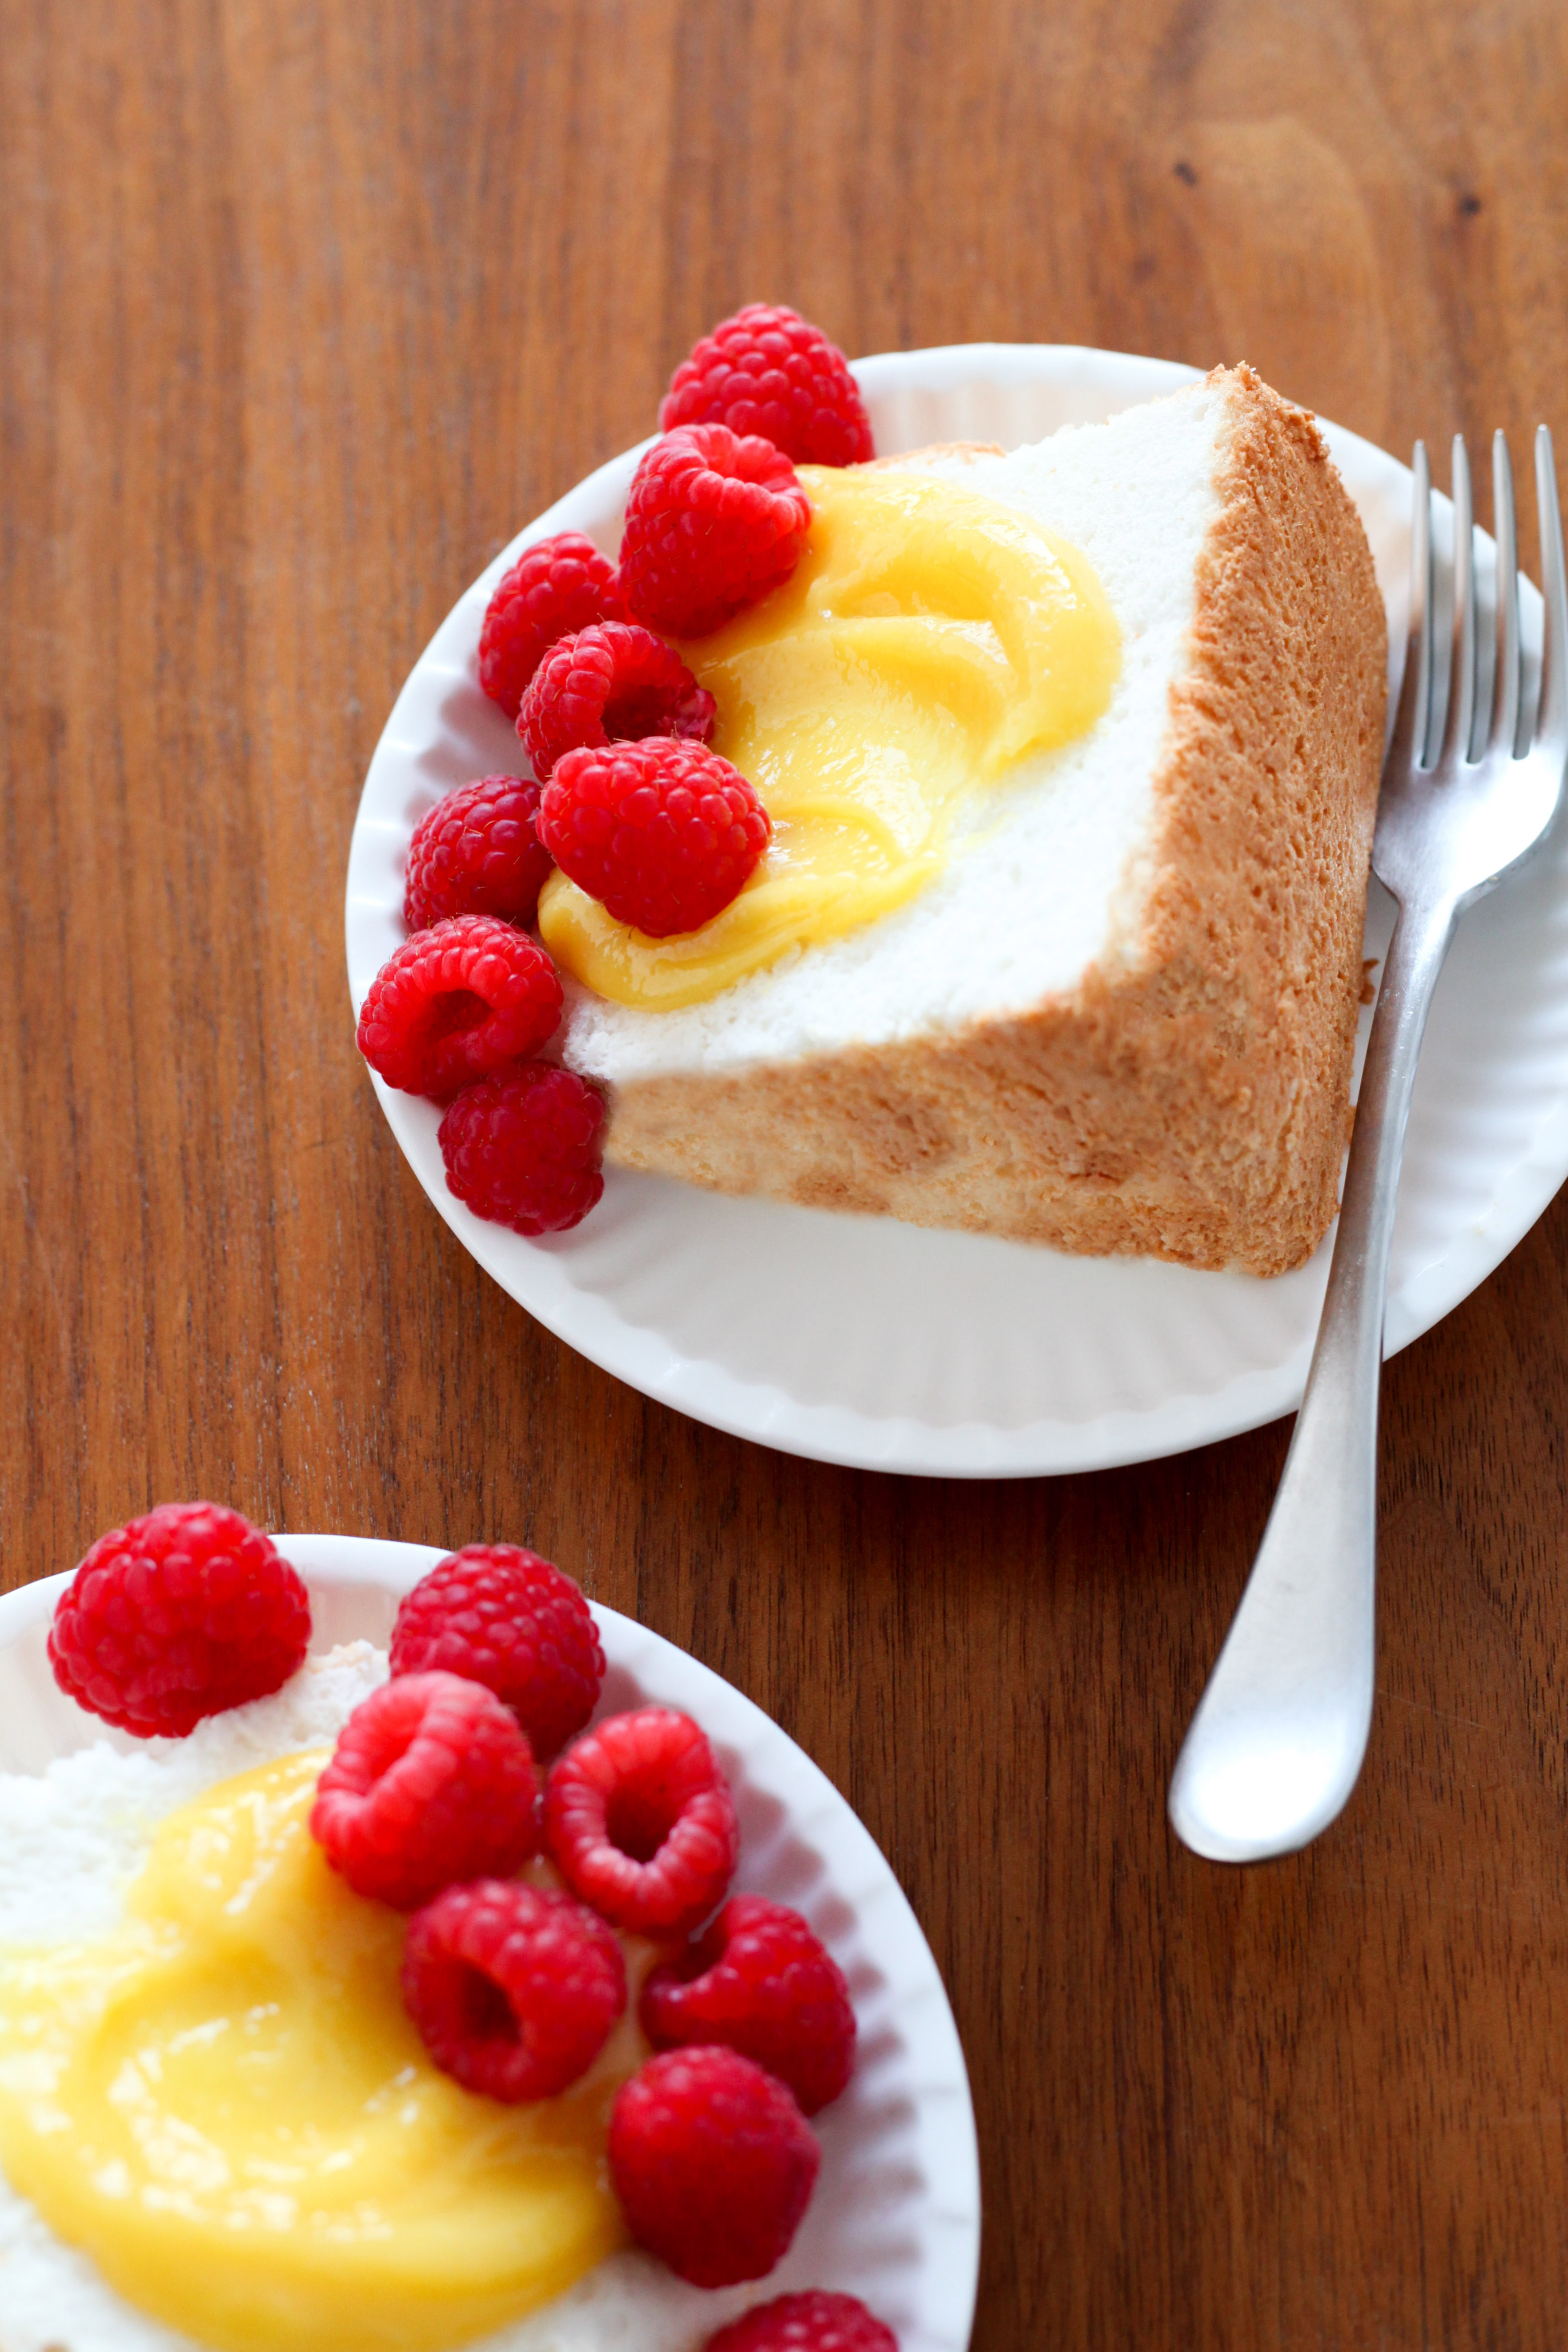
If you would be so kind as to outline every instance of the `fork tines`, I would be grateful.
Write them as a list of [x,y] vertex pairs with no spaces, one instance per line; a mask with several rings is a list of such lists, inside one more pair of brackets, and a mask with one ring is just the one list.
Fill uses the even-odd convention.
[[[1524,686],[1513,473],[1506,436],[1500,429],[1493,436],[1492,456],[1496,586],[1496,657],[1481,740],[1477,741],[1478,698],[1483,682],[1478,613],[1474,502],[1469,461],[1463,436],[1454,437],[1452,465],[1453,540],[1453,661],[1435,660],[1434,541],[1429,464],[1425,444],[1415,444],[1414,468],[1416,484],[1413,583],[1420,609],[1411,616],[1419,663],[1413,709],[1425,719],[1414,764],[1427,770],[1455,758],[1476,761],[1506,747],[1516,757],[1531,748]],[[1541,425],[1533,437],[1543,586],[1546,614],[1536,735],[1554,738],[1566,725],[1563,633],[1568,609],[1564,587],[1563,541],[1550,431]]]

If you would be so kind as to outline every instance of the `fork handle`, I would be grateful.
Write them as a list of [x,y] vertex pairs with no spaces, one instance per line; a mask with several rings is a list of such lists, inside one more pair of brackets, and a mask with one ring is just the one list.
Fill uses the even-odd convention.
[[1402,908],[1391,941],[1366,1055],[1322,1317],[1289,1449],[1264,1538],[1238,1611],[1179,1756],[1168,1799],[1171,1822],[1187,1846],[1209,1859],[1241,1862],[1286,1853],[1308,1843],[1339,1813],[1352,1791],[1366,1749],[1373,1705],[1378,1394],[1389,1256],[1400,1166],[1416,1063],[1434,989],[1454,930],[1456,904]]

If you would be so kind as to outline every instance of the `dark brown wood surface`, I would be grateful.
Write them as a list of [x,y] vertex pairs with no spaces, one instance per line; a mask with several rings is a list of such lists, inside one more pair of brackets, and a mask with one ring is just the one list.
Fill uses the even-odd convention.
[[795,301],[853,352],[981,338],[1077,341],[1206,362],[1248,357],[1281,389],[1389,446],[1568,422],[1568,20],[1559,0],[4,0],[0,7],[0,616],[5,777],[0,838],[0,1537],[7,1582],[71,1565],[95,1532],[160,1498],[210,1494],[282,1528],[528,1540],[736,1681],[800,1739],[857,1805],[909,1889],[952,1990],[979,2115],[986,2207],[981,2348],[1560,2346],[1568,2305],[1568,1209],[1553,1208],[1483,1290],[1386,1372],[1378,1711],[1366,1775],[1342,1821],[1305,1857],[1238,1874],[1189,1858],[1164,1824],[1167,1773],[1264,1522],[1286,1428],[1118,1475],[987,1486],[859,1475],[780,1458],[647,1404],[541,1331],[468,1261],[404,1167],[355,1058],[341,942],[345,846],[367,758],[402,677],[451,601],[523,520],[647,425],[669,368],[713,318],[757,295]]

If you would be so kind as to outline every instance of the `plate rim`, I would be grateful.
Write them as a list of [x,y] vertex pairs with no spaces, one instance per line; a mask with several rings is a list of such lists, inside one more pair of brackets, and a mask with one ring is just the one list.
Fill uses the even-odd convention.
[[[904,2091],[921,2118],[916,2128],[927,2181],[925,2230],[942,2234],[942,2263],[922,2262],[921,2280],[941,2279],[946,2309],[919,2318],[922,2341],[960,2352],[971,2343],[978,2293],[983,2205],[976,2124],[967,2065],[942,1976],[911,1903],[882,1850],[847,1798],[780,1724],[729,1679],[644,1622],[585,1595],[602,1633],[608,1664],[640,1675],[650,1665],[665,1703],[682,1706],[709,1729],[708,1708],[718,1719],[715,1746],[734,1748],[743,1731],[750,1753],[766,1754],[770,1795],[787,1782],[786,1816],[796,1828],[819,1836],[825,1821],[832,1823],[834,1852],[830,1884],[858,1913],[875,1902],[878,1964],[902,2010],[921,2004],[920,2052]],[[270,1530],[273,1541],[310,1588],[365,1587],[401,1595],[447,1554],[442,1548],[386,1538]],[[0,1649],[10,1649],[52,1616],[56,1601],[76,1574],[74,1570],[41,1577],[0,1595]]]
[[[627,1323],[601,1295],[574,1288],[551,1245],[533,1245],[520,1261],[512,1234],[477,1217],[447,1192],[436,1142],[437,1113],[366,1071],[390,1128],[426,1196],[469,1255],[526,1313],[596,1365],[652,1399],[725,1433],[837,1466],[966,1479],[1058,1475],[1161,1459],[1245,1433],[1296,1410],[1312,1349],[1310,1336],[1273,1365],[1243,1367],[1215,1389],[1169,1393],[1155,1403],[1110,1411],[1077,1423],[1052,1416],[1006,1428],[977,1419],[938,1424],[899,1413],[871,1414],[852,1404],[813,1404],[766,1381],[746,1380],[712,1358],[688,1354],[657,1330]],[[1384,1351],[1386,1359],[1435,1326],[1497,1268],[1542,1214],[1568,1174],[1568,1094],[1563,1095],[1501,1174],[1485,1223],[1451,1233],[1440,1258],[1413,1271],[1389,1297]],[[1058,377],[1078,366],[1092,376],[1125,373],[1126,405],[1200,379],[1205,371],[1180,362],[1075,344],[973,342],[876,353],[851,362],[852,373],[872,398],[899,389],[951,390],[990,371]],[[351,1000],[355,1012],[371,973],[360,974],[355,908],[384,904],[355,893],[374,834],[387,829],[367,808],[382,761],[396,759],[400,710],[464,608],[481,608],[493,583],[521,549],[558,527],[563,509],[628,473],[653,435],[587,474],[517,533],[452,605],[403,682],[368,765],[351,841],[343,913]],[[1320,418],[1331,447],[1352,448],[1409,478],[1410,468],[1377,444]],[[611,1170],[609,1181],[644,1185],[664,1181]]]

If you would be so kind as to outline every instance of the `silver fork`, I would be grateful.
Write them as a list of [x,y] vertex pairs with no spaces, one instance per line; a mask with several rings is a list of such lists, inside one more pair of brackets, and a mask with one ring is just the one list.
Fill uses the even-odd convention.
[[[1534,443],[1546,621],[1538,718],[1531,742],[1520,749],[1522,664],[1512,476],[1503,434],[1492,445],[1498,588],[1496,684],[1483,746],[1475,759],[1478,641],[1472,498],[1464,441],[1454,441],[1453,646],[1434,653],[1431,494],[1426,449],[1415,446],[1411,636],[1398,714],[1382,779],[1373,868],[1400,903],[1367,1050],[1321,1322],[1280,1485],[1247,1587],[1177,1762],[1168,1800],[1171,1822],[1188,1847],[1212,1859],[1244,1863],[1301,1847],[1339,1814],[1357,1779],[1369,1737],[1373,1690],[1377,1408],[1386,1284],[1399,1171],[1416,1062],[1433,991],[1460,912],[1515,870],[1542,842],[1559,805],[1568,756],[1568,594],[1551,438],[1542,425]],[[1426,750],[1437,713],[1444,730],[1435,758]]]

